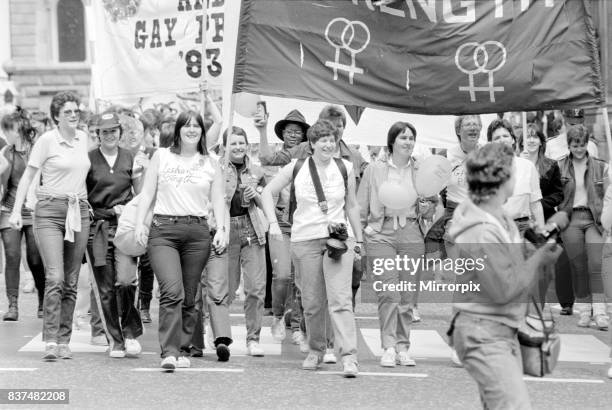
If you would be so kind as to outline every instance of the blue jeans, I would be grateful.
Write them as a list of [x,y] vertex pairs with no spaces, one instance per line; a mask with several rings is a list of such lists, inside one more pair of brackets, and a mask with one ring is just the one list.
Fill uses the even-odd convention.
[[205,289],[205,302],[208,312],[211,326],[215,339],[215,345],[222,343],[228,345],[232,343],[231,332],[231,326],[229,312],[230,299],[229,290],[228,263],[228,251],[218,255],[212,248],[211,250],[205,273],[202,277],[201,284],[202,288]]
[[[570,223],[566,230],[562,234],[562,238],[569,260],[572,272],[572,279],[577,303],[591,303],[593,300],[593,294],[598,294],[598,299],[602,299],[603,290],[602,275],[602,258],[603,238],[596,226],[590,210],[586,209],[573,211],[571,216]],[[596,302],[602,302],[602,300],[596,300]]]
[[189,355],[192,336],[196,325],[197,313],[195,309],[195,300],[201,275],[205,267],[209,255],[211,238],[208,224],[203,218],[187,221],[168,218],[155,215],[152,222],[147,250],[152,268],[158,281],[160,290],[159,327],[158,332],[162,358],[169,356]]
[[272,289],[272,307],[275,318],[281,318],[288,309],[292,309],[289,314],[292,331],[299,331],[302,319],[301,302],[297,300],[299,296],[295,284],[295,277],[291,261],[290,246],[290,234],[283,234],[283,240],[281,241],[273,238],[269,238],[269,244],[271,260],[273,270]]
[[43,305],[44,314],[43,325],[43,338],[44,342],[69,343],[71,338],[73,317],[76,299],[78,276],[86,248],[89,232],[89,213],[88,204],[84,201],[80,201],[81,225],[81,232],[74,232],[74,242],[64,241],[65,229],[65,221],[68,208],[68,199],[48,198],[37,202],[35,211],[34,224],[34,232],[39,251],[46,271],[45,295]]
[[2,229],[1,233],[4,247],[5,259],[5,274],[6,290],[7,296],[18,296],[19,292],[21,254],[22,247],[21,246],[22,237],[25,236],[27,262],[33,276],[39,299],[39,304],[42,305],[44,296],[45,282],[45,271],[35,239],[32,225],[24,225],[21,230],[16,230],[9,228]]
[[459,358],[470,375],[477,382],[483,407],[487,409],[531,409],[527,388],[523,379],[522,361],[520,347],[517,337],[517,330],[495,321],[482,318],[459,312],[454,321],[454,331],[452,335],[452,342]]
[[259,244],[256,233],[248,215],[231,217],[230,230],[230,240],[228,249],[229,299],[230,306],[234,298],[240,282],[241,268],[244,275],[244,292],[246,297],[244,307],[247,332],[246,342],[259,341],[263,317],[266,280],[265,246]]

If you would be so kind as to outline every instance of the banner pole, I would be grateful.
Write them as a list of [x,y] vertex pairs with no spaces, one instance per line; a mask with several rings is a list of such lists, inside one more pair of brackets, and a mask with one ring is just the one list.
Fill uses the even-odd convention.
[[[609,160],[610,163],[612,163],[612,132],[610,128],[610,123],[608,113],[608,109],[607,104],[602,107],[602,112],[604,124],[606,140],[608,148]],[[612,169],[610,169],[611,174],[612,173]]]
[[[201,114],[203,120],[205,118],[206,110],[207,88],[208,90],[207,71],[206,46],[207,42],[207,2],[204,0],[202,9],[203,11],[202,29],[201,66],[201,76],[202,82],[200,86],[200,92]],[[204,87],[204,83],[206,86]]]

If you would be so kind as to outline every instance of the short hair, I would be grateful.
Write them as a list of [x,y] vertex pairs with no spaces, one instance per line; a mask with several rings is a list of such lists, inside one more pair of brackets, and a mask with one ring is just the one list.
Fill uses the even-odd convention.
[[181,128],[191,121],[191,119],[195,119],[201,129],[201,134],[200,139],[197,145],[197,151],[203,155],[208,155],[206,144],[206,131],[203,122],[202,116],[197,111],[189,110],[180,113],[176,121],[174,129],[174,135],[170,151],[176,154],[180,154],[181,148],[181,138],[180,134]]
[[51,101],[50,106],[50,113],[53,121],[57,126],[58,122],[56,118],[64,105],[69,102],[74,102],[78,107],[80,104],[80,100],[78,96],[74,92],[68,91],[60,91],[54,95]]
[[469,114],[467,115],[463,115],[456,117],[455,122],[455,128],[456,134],[459,140],[460,140],[460,131],[464,120],[471,117],[477,118],[479,124],[481,129],[482,129],[482,121],[480,115],[474,114]]
[[307,134],[308,140],[310,144],[314,144],[322,138],[332,135],[337,143],[339,137],[339,133],[337,127],[330,121],[326,119],[319,119],[308,129]]
[[387,137],[387,146],[389,153],[393,153],[393,145],[398,135],[405,131],[406,129],[410,129],[416,140],[417,133],[415,128],[412,124],[408,122],[398,121],[391,126],[388,132]]
[[488,143],[481,148],[470,153],[466,162],[467,180],[470,197],[474,203],[478,204],[491,198],[497,192],[501,185],[508,181],[511,178],[513,170],[512,166],[514,157],[514,153],[511,147],[506,144],[498,143]]
[[344,127],[346,127],[346,116],[343,110],[339,106],[335,105],[326,105],[322,110],[319,115],[318,119],[323,120],[328,120],[332,122],[336,121],[337,119],[341,119]]
[[493,133],[498,129],[502,128],[507,130],[511,136],[516,145],[517,139],[513,129],[512,124],[508,120],[504,119],[494,119],[489,125],[487,129],[487,141],[492,142]]
[[0,121],[0,126],[4,132],[5,131],[12,129],[16,127],[20,138],[24,141],[31,144],[33,143],[36,136],[36,129],[31,125],[29,113],[24,109],[18,106],[12,113],[4,115]]
[[579,144],[587,144],[589,141],[589,137],[590,137],[588,129],[583,124],[571,125],[567,130],[567,142],[568,146],[575,142]]
[[[247,145],[249,144],[248,142],[247,135],[244,129],[240,127],[234,126],[232,126],[232,130],[231,134],[234,135],[238,135],[243,136]],[[228,133],[229,129],[226,129],[223,134],[222,139],[223,143],[223,147],[227,145],[227,140],[229,132]]]

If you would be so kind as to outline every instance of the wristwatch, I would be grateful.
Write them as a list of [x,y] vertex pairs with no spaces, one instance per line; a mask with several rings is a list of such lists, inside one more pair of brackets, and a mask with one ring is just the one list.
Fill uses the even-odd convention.
[[357,254],[360,254],[361,252],[361,246],[363,245],[362,242],[357,242],[354,248],[354,252]]

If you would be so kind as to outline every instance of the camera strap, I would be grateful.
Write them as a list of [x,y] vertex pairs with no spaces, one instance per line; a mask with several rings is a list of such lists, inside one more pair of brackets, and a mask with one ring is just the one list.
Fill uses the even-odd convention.
[[312,157],[308,158],[309,165],[309,169],[310,173],[316,193],[318,201],[318,204],[322,212],[327,215],[328,209],[327,201],[326,200],[320,180],[316,166]]

